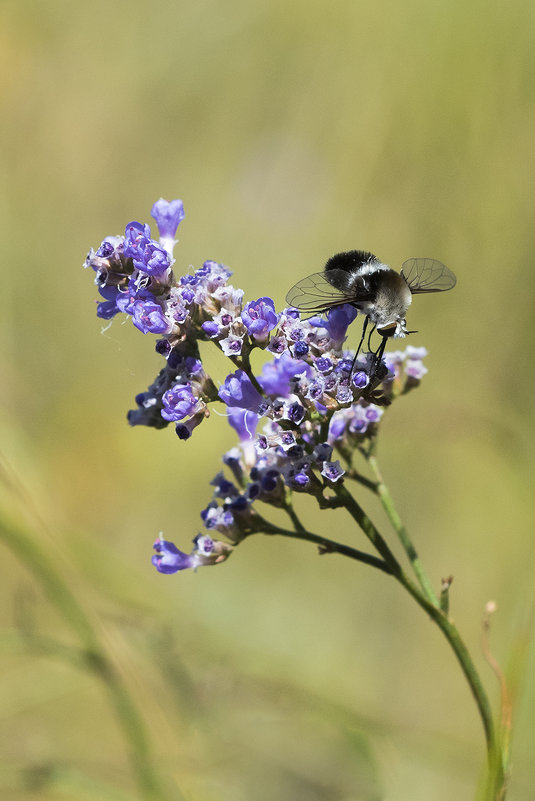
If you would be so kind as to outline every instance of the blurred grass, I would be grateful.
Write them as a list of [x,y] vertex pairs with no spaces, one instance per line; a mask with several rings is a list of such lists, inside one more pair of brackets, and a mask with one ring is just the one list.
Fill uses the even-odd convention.
[[[491,643],[503,665],[517,643],[530,638],[533,601],[533,376],[531,358],[534,285],[533,263],[534,8],[528,1],[371,3],[196,2],[18,2],[0,6],[2,132],[0,201],[5,278],[0,298],[1,442],[10,481],[1,494],[7,512],[44,552],[73,592],[145,723],[154,768],[168,792],[206,801],[258,799],[471,799],[484,757],[476,712],[452,656],[424,617],[387,579],[333,557],[319,560],[305,545],[265,538],[249,541],[220,569],[172,578],[155,575],[148,561],[151,540],[159,530],[185,546],[195,533],[221,453],[234,439],[224,420],[212,418],[189,443],[178,443],[172,433],[128,429],[123,415],[158,369],[151,340],[117,322],[101,337],[91,276],[79,268],[88,249],[132,219],[146,219],[156,197],[183,197],[187,211],[176,253],[178,270],[212,257],[228,264],[249,298],[271,293],[280,306],[290,284],[342,249],[369,248],[395,267],[412,255],[440,258],[458,274],[458,284],[451,296],[417,298],[409,315],[415,343],[428,346],[430,372],[419,391],[398,403],[383,423],[381,452],[384,474],[435,582],[453,572],[452,611],[493,691],[494,678],[479,655],[480,621],[486,600],[497,600]],[[122,798],[137,793],[125,740],[99,678],[67,660],[71,648],[80,646],[23,559],[5,549],[2,565],[2,793],[11,799]],[[532,800],[535,695],[531,656],[516,722],[510,799]],[[349,542],[361,543],[340,513],[321,520],[302,503],[303,516],[315,530],[338,526]],[[213,360],[214,375],[222,380],[225,366]]]

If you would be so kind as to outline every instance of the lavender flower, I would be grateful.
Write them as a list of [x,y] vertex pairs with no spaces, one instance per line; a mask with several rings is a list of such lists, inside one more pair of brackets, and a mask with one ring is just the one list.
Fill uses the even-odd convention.
[[346,471],[342,469],[338,459],[334,462],[325,461],[322,467],[321,474],[329,481],[333,483],[337,481],[343,476]]
[[[231,286],[229,268],[211,259],[176,280],[171,269],[176,230],[185,215],[181,200],[159,200],[151,208],[161,239],[152,239],[150,226],[135,220],[126,226],[124,237],[106,237],[96,251],[90,250],[84,266],[93,268],[100,297],[96,315],[107,321],[124,312],[142,333],[157,335],[156,350],[165,363],[153,383],[136,397],[136,408],[127,413],[129,424],[163,428],[173,422],[179,440],[189,439],[199,425],[210,417],[210,405],[223,402],[229,422],[236,432],[239,444],[222,458],[232,480],[219,473],[213,481],[213,497],[201,515],[207,531],[218,531],[233,544],[266,525],[256,510],[257,502],[284,507],[289,491],[308,493],[321,499],[326,488],[343,483],[345,471],[341,463],[355,449],[375,437],[386,405],[418,384],[426,370],[423,361],[426,349],[407,347],[404,352],[387,353],[379,366],[373,354],[360,354],[355,364],[353,352],[342,350],[348,326],[358,313],[349,304],[328,311],[327,316],[302,320],[297,309],[288,308],[277,314],[273,299],[266,297],[244,303],[244,291]],[[183,553],[172,543],[159,538],[153,563],[160,572],[171,573],[221,561],[227,557],[232,546],[199,534],[190,553]],[[205,372],[198,343],[205,349],[215,344],[221,357],[231,359],[233,367],[219,388]],[[250,354],[255,349],[267,350],[274,357],[263,365],[260,376],[252,374]],[[256,432],[262,417],[264,429]]]
[[190,554],[182,552],[171,542],[164,540],[160,537],[154,544],[155,554],[152,558],[152,562],[159,572],[169,574],[190,568],[195,569],[200,566],[216,564],[226,560],[232,551],[232,547],[225,543],[212,539],[206,535],[199,535],[193,540],[194,546]]
[[163,406],[161,414],[164,419],[170,421],[176,421],[181,420],[185,417],[190,416],[197,410],[199,402],[193,393],[190,385],[175,384],[172,388],[165,392],[162,398]]
[[270,332],[276,327],[279,317],[275,311],[274,303],[272,299],[268,297],[262,297],[257,300],[247,303],[242,312],[242,319],[250,335],[257,341],[261,342],[267,339]]
[[125,255],[131,258],[136,269],[145,274],[159,278],[163,277],[170,266],[170,257],[168,252],[158,243],[151,239],[149,226],[134,221],[127,225],[125,231]]
[[254,438],[259,417],[255,412],[245,409],[233,407],[228,409],[228,417],[230,425],[235,429],[241,441],[250,440]]
[[219,397],[225,402],[228,407],[235,407],[248,410],[258,414],[265,409],[267,405],[262,396],[254,386],[251,380],[244,370],[240,369],[234,373],[228,375],[223,386],[219,387]]
[[156,334],[169,333],[172,329],[172,325],[165,316],[160,305],[153,301],[143,301],[137,300],[133,305],[133,323],[144,334],[151,333]]
[[185,214],[183,204],[181,200],[177,199],[170,202],[166,201],[162,197],[152,205],[151,215],[156,222],[160,236],[163,240],[173,240],[179,224],[184,218]]

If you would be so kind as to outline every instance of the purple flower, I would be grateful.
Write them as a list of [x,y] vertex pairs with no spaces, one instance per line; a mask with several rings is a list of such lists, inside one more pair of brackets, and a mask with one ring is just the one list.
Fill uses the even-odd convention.
[[133,258],[137,256],[139,252],[139,248],[144,246],[145,243],[150,241],[151,233],[150,226],[136,221],[132,221],[125,226],[124,253],[126,257]]
[[366,419],[370,422],[377,422],[382,415],[382,410],[372,404],[365,409],[365,415]]
[[271,338],[271,339],[266,349],[270,352],[277,355],[282,354],[286,350],[288,346],[286,340],[283,336],[275,336]]
[[170,266],[170,255],[162,246],[150,238],[150,226],[134,221],[125,226],[125,255],[132,258],[134,266],[141,272],[161,279]]
[[197,551],[201,556],[207,557],[211,556],[214,552],[216,546],[214,540],[207,535],[203,535],[199,533],[194,539],[193,541]]
[[219,387],[219,397],[226,403],[228,407],[237,407],[243,409],[247,409],[258,414],[265,410],[266,405],[264,399],[257,390],[245,372],[241,368],[234,373],[228,375],[223,386]]
[[429,371],[425,366],[421,360],[417,359],[410,358],[405,362],[404,369],[407,376],[415,380],[419,380]]
[[294,347],[294,354],[297,359],[307,354],[309,350],[309,345],[302,341],[297,341]]
[[299,402],[295,401],[295,402],[289,404],[285,410],[285,417],[296,425],[300,424],[304,418],[306,413],[305,409]]
[[258,420],[258,415],[255,413],[246,409],[236,408],[229,408],[228,415],[229,424],[233,427],[238,434],[240,440],[243,441],[252,439],[254,437]]
[[294,359],[289,352],[284,352],[280,357],[271,362],[264,365],[259,382],[266,393],[270,395],[286,397],[290,392],[290,378],[304,373],[309,380],[314,372],[311,366],[301,360]]
[[153,204],[151,215],[156,222],[161,239],[173,239],[176,233],[179,224],[184,218],[185,214],[182,201],[178,199],[173,200],[169,202],[161,198]]
[[232,356],[241,354],[243,343],[242,338],[231,334],[227,337],[218,341],[225,356]]
[[354,386],[358,389],[364,388],[368,384],[369,380],[368,376],[365,372],[361,370],[357,370],[352,377],[352,382]]
[[198,534],[193,541],[194,546],[192,551],[189,555],[182,552],[171,542],[164,540],[160,537],[154,544],[155,554],[152,558],[152,562],[159,572],[168,574],[175,573],[181,570],[189,568],[195,569],[200,566],[216,564],[225,560],[232,551],[232,546],[213,539],[207,535]]
[[296,445],[296,441],[295,434],[291,431],[283,431],[280,436],[281,447],[286,451],[292,448]]
[[195,561],[193,555],[189,555],[182,552],[171,542],[159,538],[154,544],[156,554],[152,556],[152,563],[160,573],[169,574],[175,573],[180,570],[195,567]]
[[209,530],[216,530],[228,537],[231,539],[234,533],[235,524],[234,517],[231,511],[220,506],[215,502],[211,502],[208,507],[201,512],[201,518],[205,526]]
[[144,265],[136,265],[140,271],[157,278],[161,278],[170,266],[170,260],[168,252],[163,248],[156,244],[151,243],[145,250]]
[[157,334],[168,333],[172,330],[172,326],[165,316],[160,305],[152,301],[138,301],[134,304],[133,311],[133,323],[143,334],[152,333]]
[[241,453],[239,449],[235,447],[224,454],[222,458],[223,462],[231,471],[235,478],[240,484],[243,483],[244,473],[244,467],[241,458]]
[[332,446],[325,442],[318,444],[314,449],[313,453],[313,457],[316,461],[320,462],[329,461],[331,457],[333,450]]
[[210,483],[211,485],[215,487],[215,496],[223,498],[232,497],[236,497],[239,493],[238,489],[235,484],[227,479],[221,470]]
[[305,486],[309,483],[310,479],[308,475],[303,471],[299,471],[294,474],[290,476],[291,480],[301,487]]
[[352,390],[349,385],[340,383],[336,390],[336,400],[341,404],[351,403],[354,399]]
[[190,438],[194,429],[205,419],[205,414],[203,409],[184,422],[177,422],[175,428],[176,433],[179,439],[186,440]]
[[219,325],[213,321],[208,321],[204,322],[201,326],[203,330],[210,338],[214,338],[218,336],[219,332]]
[[333,414],[329,425],[328,438],[328,443],[331,444],[343,436],[346,426],[346,414],[342,411],[338,411]]
[[279,315],[275,312],[274,301],[268,297],[262,297],[255,301],[248,302],[243,309],[241,316],[249,334],[257,341],[265,341],[269,334],[269,332],[275,328],[279,319]]
[[165,392],[162,397],[163,407],[161,415],[164,419],[171,422],[175,422],[192,415],[196,411],[198,400],[193,393],[190,384],[175,384],[173,387]]
[[172,349],[171,343],[167,339],[163,338],[164,339],[157,340],[155,345],[155,349],[157,353],[158,353],[166,358],[170,356]]
[[103,286],[99,288],[99,293],[105,300],[97,305],[97,316],[103,319],[110,319],[119,312],[116,301],[119,294],[118,288],[114,286]]
[[120,290],[117,296],[116,301],[117,308],[122,312],[129,315],[133,315],[134,313],[135,304],[139,301],[150,301],[154,302],[154,296],[148,289],[139,287],[134,279],[131,279],[125,289]]
[[358,313],[354,307],[348,304],[346,304],[330,310],[327,316],[327,323],[323,325],[327,329],[332,340],[340,346],[345,339],[348,326],[356,317]]
[[114,237],[106,237],[101,244],[97,250],[95,256],[101,259],[108,259],[114,252],[116,244],[112,240],[118,238]]
[[419,381],[428,371],[422,360],[428,353],[426,347],[416,347],[408,345],[405,350],[404,357],[404,369],[405,373],[408,377]]
[[344,475],[345,471],[341,466],[338,460],[333,462],[325,461],[322,468],[321,473],[326,479],[332,482],[336,482]]
[[332,364],[331,360],[327,357],[319,357],[314,363],[315,368],[322,373],[328,372],[332,368]]

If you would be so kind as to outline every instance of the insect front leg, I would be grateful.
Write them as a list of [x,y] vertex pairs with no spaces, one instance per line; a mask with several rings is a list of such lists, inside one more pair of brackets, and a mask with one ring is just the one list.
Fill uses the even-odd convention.
[[[352,363],[350,375],[352,375],[355,365],[358,356],[364,340],[369,320],[369,316],[366,316],[363,324],[362,335],[354,358]],[[372,333],[373,331],[375,329],[372,329]]]
[[376,325],[374,325],[371,330],[368,337],[368,351],[371,352],[372,350],[371,341],[371,337],[374,332],[376,328]]

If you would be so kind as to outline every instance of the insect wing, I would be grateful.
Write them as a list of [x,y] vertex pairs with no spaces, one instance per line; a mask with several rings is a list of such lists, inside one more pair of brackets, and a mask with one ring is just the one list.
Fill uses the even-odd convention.
[[404,262],[402,267],[401,274],[408,285],[412,294],[446,291],[454,287],[456,283],[456,277],[446,266],[439,261],[427,258],[413,258]]
[[[337,288],[327,280],[325,272],[317,272],[303,279],[291,288],[286,297],[288,305],[310,313],[326,311],[333,307],[356,301],[355,295],[350,295]],[[341,273],[340,279],[346,279],[345,273],[341,270],[331,270],[330,274],[331,280],[336,280],[334,273]]]

